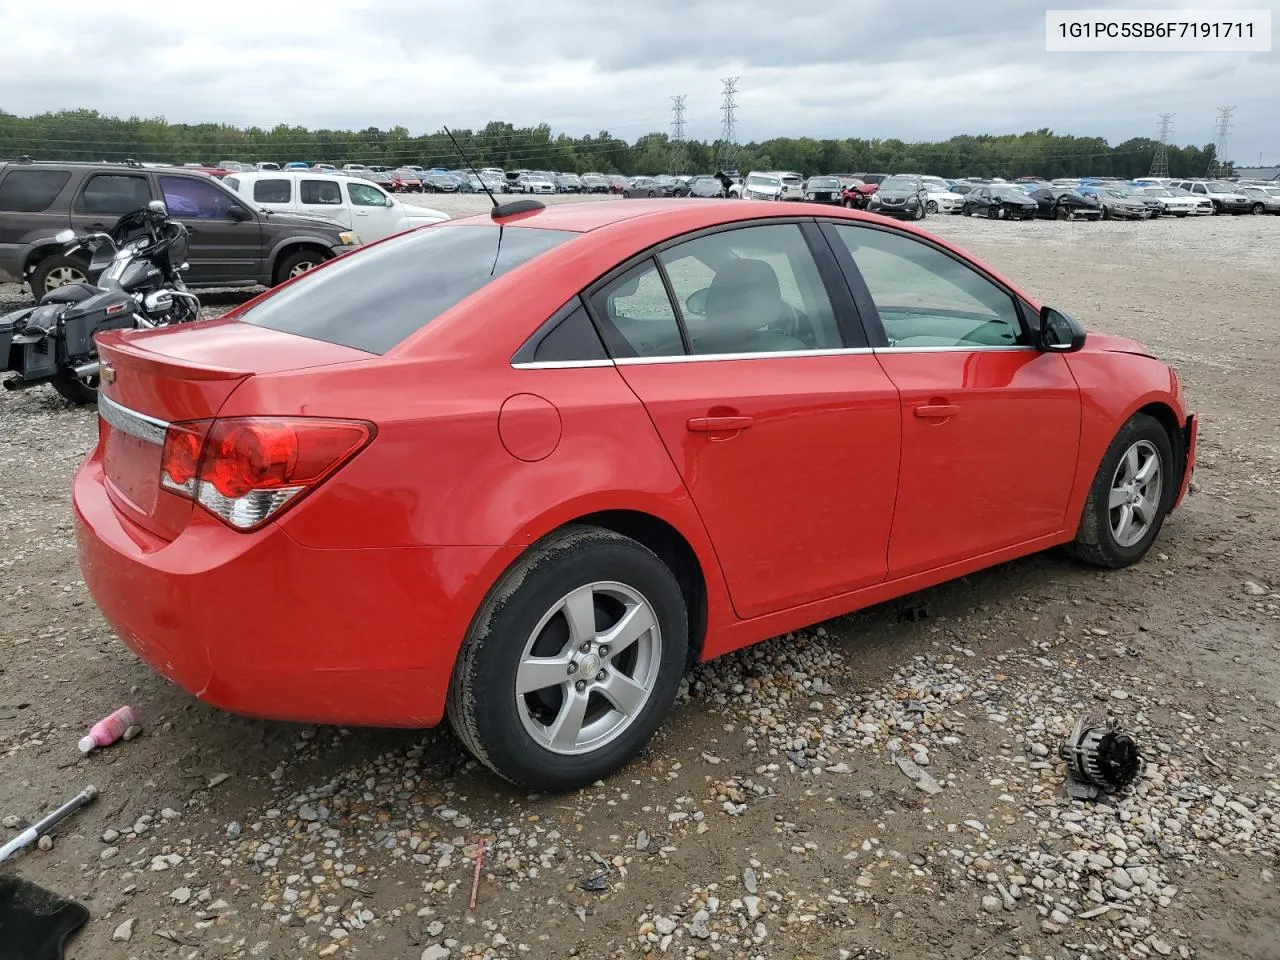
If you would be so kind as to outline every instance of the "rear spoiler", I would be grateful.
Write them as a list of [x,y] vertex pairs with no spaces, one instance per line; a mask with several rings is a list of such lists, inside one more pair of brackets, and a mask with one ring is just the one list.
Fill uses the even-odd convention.
[[105,366],[111,366],[113,361],[157,376],[194,381],[214,381],[242,379],[251,375],[251,371],[221,367],[205,364],[191,364],[170,356],[151,352],[137,342],[140,333],[144,335],[162,333],[158,331],[117,330],[101,334],[96,338],[100,360]]

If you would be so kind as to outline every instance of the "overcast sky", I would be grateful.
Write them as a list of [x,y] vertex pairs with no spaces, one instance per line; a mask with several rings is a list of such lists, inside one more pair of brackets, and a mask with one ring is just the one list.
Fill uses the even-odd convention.
[[[494,118],[524,125],[542,122],[574,135],[605,130],[628,141],[653,130],[670,131],[672,94],[686,94],[687,135],[712,140],[720,133],[720,79],[739,75],[737,131],[740,142],[782,135],[938,139],[961,133],[1007,133],[1047,127],[1059,133],[1104,136],[1112,142],[1156,133],[1158,112],[1174,111],[1174,143],[1210,143],[1218,105],[1237,106],[1227,153],[1237,164],[1280,163],[1280,58],[1275,54],[1045,53],[1044,5],[1018,0],[989,0],[963,5],[941,0],[823,0],[805,5],[779,0],[551,0],[283,0],[231,5],[145,0],[110,6],[79,0],[33,0],[0,4],[0,109],[21,115],[84,106],[112,115],[163,116],[171,121],[347,128],[405,126],[414,133],[435,131],[441,123],[475,128]],[[1270,7],[1276,0],[1228,3],[1161,1],[1160,7]],[[1156,6],[1093,0],[1089,7]]]

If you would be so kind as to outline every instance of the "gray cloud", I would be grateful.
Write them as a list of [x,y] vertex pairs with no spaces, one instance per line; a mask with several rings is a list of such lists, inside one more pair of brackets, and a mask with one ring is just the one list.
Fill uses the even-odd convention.
[[[688,95],[689,135],[709,139],[719,135],[719,78],[739,75],[738,136],[743,141],[785,135],[939,139],[959,133],[1007,133],[1047,127],[1059,132],[1103,136],[1113,141],[1154,134],[1158,112],[1176,111],[1174,139],[1180,143],[1209,143],[1217,106],[1238,106],[1228,153],[1239,163],[1280,160],[1280,132],[1272,121],[1280,68],[1272,54],[1063,54],[1044,51],[1044,10],[1019,0],[989,0],[975,10],[936,0],[832,0],[812,7],[771,0],[651,0],[623,5],[581,0],[534,4],[510,0],[276,3],[237,7],[235,17],[165,0],[136,0],[126,8],[99,9],[71,0],[0,6],[0,108],[21,114],[84,106],[106,113],[270,126],[279,123],[335,128],[402,125],[417,133],[445,124],[475,128],[494,118],[522,125],[543,122],[575,135],[603,130],[627,139],[669,127],[670,95]],[[1093,0],[1094,8],[1136,5]]]

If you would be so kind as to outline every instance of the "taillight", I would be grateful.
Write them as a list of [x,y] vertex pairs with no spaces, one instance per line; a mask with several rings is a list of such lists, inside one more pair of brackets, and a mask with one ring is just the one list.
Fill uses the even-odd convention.
[[311,418],[246,417],[176,423],[168,427],[163,448],[160,483],[165,489],[193,500],[235,529],[249,530],[265,522],[321,482],[366,445],[374,436],[374,425],[365,422]]

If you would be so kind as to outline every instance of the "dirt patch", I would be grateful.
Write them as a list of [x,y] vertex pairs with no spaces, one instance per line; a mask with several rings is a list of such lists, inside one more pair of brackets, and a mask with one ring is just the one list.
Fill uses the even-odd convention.
[[[565,798],[515,792],[470,761],[446,730],[421,733],[307,727],[234,718],[203,706],[144,667],[109,632],[78,579],[68,494],[71,474],[97,436],[93,412],[68,406],[47,388],[0,397],[0,817],[31,819],[94,782],[103,796],[58,832],[52,850],[27,852],[4,867],[86,903],[94,916],[68,957],[543,957],[663,954],[703,957],[1276,957],[1280,894],[1274,879],[1280,836],[1280,416],[1274,404],[1280,355],[1274,303],[1280,218],[1224,218],[1146,223],[997,223],[938,217],[925,223],[1096,329],[1139,338],[1176,366],[1202,419],[1199,490],[1169,522],[1149,560],[1128,572],[1098,573],[1051,553],[1004,566],[699,667],[648,754],[605,784]],[[1120,715],[1146,746],[1151,766],[1136,792],[1111,805],[1069,804],[1051,751],[1079,709],[1107,707]],[[144,717],[145,735],[81,760],[74,743],[90,723],[126,701]],[[945,789],[934,797],[917,790],[889,760],[890,748],[920,760]],[[487,198],[427,196],[421,202],[458,214],[485,209]],[[487,843],[476,911],[468,909],[478,839]],[[18,288],[0,286],[0,309],[24,302]],[[212,296],[214,310],[239,299]]]

